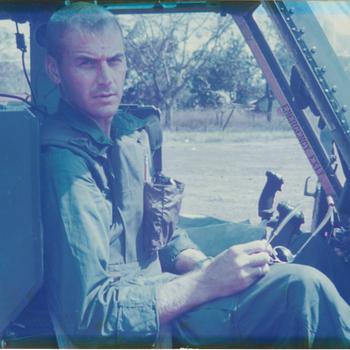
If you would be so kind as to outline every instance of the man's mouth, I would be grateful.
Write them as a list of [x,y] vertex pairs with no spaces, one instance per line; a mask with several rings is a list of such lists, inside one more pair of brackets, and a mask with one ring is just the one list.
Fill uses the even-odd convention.
[[115,93],[100,93],[100,94],[93,96],[96,98],[106,98],[115,97],[118,95]]

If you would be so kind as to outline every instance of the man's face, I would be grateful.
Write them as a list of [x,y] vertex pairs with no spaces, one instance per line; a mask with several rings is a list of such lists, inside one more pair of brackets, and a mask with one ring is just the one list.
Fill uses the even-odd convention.
[[115,115],[121,101],[126,71],[126,63],[123,42],[120,30],[112,25],[108,25],[99,31],[91,33],[85,32],[73,28],[67,31],[62,39],[62,49],[61,58],[57,65],[57,76],[56,83],[60,84],[62,94],[64,99],[77,107],[95,121],[99,124],[106,121]]

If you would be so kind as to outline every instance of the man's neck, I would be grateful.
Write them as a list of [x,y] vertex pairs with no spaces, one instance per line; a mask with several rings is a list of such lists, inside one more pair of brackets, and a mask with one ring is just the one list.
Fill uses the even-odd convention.
[[105,134],[109,137],[111,136],[111,128],[113,117],[112,115],[110,118],[106,119],[97,120],[91,117],[90,115],[86,114],[86,116],[92,120],[100,129],[102,129]]
[[80,112],[82,116],[89,119],[90,120],[95,124],[109,137],[111,136],[111,128],[113,119],[113,115],[109,118],[99,119],[93,118],[90,114],[86,113],[77,106],[66,99],[63,99],[65,103],[69,105],[74,109]]

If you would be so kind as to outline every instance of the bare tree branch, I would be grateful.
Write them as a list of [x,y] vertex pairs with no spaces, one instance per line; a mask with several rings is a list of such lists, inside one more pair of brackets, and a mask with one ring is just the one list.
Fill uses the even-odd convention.
[[[201,69],[207,62],[214,51],[220,48],[221,35],[227,31],[232,22],[222,20],[213,22],[211,15],[202,16],[200,21],[189,21],[190,16],[185,15],[149,17],[142,16],[136,24],[132,33],[126,40],[128,46],[132,52],[134,63],[130,63],[130,68],[137,72],[137,76],[142,83],[150,89],[162,105],[171,109],[179,95],[188,85],[188,77]],[[194,43],[197,36],[201,40],[200,47],[193,52],[190,49],[190,44]],[[207,33],[211,30],[210,35]]]

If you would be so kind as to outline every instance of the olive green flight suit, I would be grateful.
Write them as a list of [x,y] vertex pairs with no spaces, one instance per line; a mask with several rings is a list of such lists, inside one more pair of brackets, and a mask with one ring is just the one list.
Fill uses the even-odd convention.
[[[45,281],[51,314],[60,346],[103,347],[135,347],[156,346],[162,339],[157,308],[157,286],[177,276],[163,271],[172,271],[174,261],[178,253],[186,249],[196,247],[188,238],[185,231],[179,229],[161,254],[162,264],[158,253],[151,253],[146,249],[147,235],[143,228],[143,193],[145,170],[149,155],[142,125],[133,132],[118,135],[118,126],[110,139],[95,124],[62,101],[55,121],[45,127],[43,132],[42,185],[43,218],[45,235],[46,267]],[[316,270],[308,267],[280,265],[272,267],[268,275],[243,292],[228,298],[223,298],[201,306],[187,313],[172,323],[175,345],[202,346],[317,346],[322,343],[329,347],[350,346],[350,310],[327,278]]]

